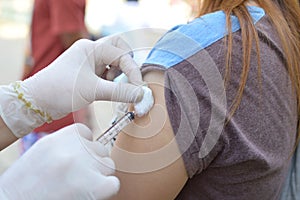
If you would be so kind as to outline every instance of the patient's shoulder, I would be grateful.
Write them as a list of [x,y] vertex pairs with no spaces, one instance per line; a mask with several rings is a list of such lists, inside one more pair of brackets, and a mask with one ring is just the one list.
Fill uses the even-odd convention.
[[112,150],[112,157],[116,165],[116,174],[121,182],[121,188],[116,198],[125,199],[174,199],[181,190],[187,180],[187,176],[183,161],[179,152],[166,109],[164,95],[164,76],[162,72],[158,71],[150,71],[144,77],[144,81],[146,81],[153,92],[155,104],[148,114],[143,117],[135,119],[133,123],[129,124],[118,136],[115,144]]

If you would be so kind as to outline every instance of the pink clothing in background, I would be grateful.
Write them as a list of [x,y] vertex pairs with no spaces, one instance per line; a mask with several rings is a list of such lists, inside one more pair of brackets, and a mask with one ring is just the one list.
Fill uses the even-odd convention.
[[[29,77],[33,75],[44,68],[57,58],[65,49],[59,36],[64,33],[83,32],[87,32],[84,21],[86,1],[84,0],[35,0],[31,26],[31,48],[34,65]],[[73,115],[72,113],[65,117],[50,124],[46,124],[34,130],[36,132],[45,132],[50,133],[70,124],[74,123]],[[85,114],[83,113],[76,117],[76,121],[82,121]],[[60,97],[58,96],[53,96],[53,101],[58,101]]]

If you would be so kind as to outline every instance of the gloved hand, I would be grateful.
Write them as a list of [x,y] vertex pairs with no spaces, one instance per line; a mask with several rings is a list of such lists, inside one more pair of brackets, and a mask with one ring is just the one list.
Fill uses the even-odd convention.
[[[30,78],[22,82],[17,82],[8,86],[2,86],[0,89],[0,115],[12,132],[18,137],[22,137],[44,123],[61,118],[71,112],[84,107],[96,100],[106,100],[122,102],[139,102],[143,96],[143,89],[139,86],[143,84],[141,73],[138,67],[131,57],[129,47],[120,37],[111,37],[96,41],[80,40],[73,45],[57,59],[47,67]],[[127,76],[131,84],[127,83],[115,83],[98,77],[106,75],[109,80],[113,78],[118,66]],[[111,66],[110,70],[107,69],[107,65]]]
[[[144,115],[151,109],[154,104],[154,100],[151,89],[145,86],[143,86],[144,93],[143,98],[141,101],[135,104],[134,103],[135,115],[138,115],[136,116],[140,117]],[[114,104],[112,120],[111,119],[111,124],[112,124],[125,115],[128,111],[129,105],[128,103],[119,102]],[[121,83],[128,83],[128,79],[126,75],[125,77],[125,74],[121,74],[121,75],[114,79],[114,82]]]
[[84,124],[74,124],[58,131],[41,139],[35,144],[0,177],[0,199],[7,200],[55,200],[64,200],[68,199],[77,200],[93,200],[106,199],[117,193],[120,184],[118,179],[113,176],[107,176],[114,172],[114,163],[108,156],[108,152],[106,148],[98,142],[92,142],[92,133]]

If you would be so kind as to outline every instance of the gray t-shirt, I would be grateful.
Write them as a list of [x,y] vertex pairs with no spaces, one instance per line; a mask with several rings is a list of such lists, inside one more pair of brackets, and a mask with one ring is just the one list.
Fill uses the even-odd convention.
[[251,57],[251,62],[248,76],[242,99],[238,108],[227,124],[225,117],[234,101],[242,71],[242,45],[241,32],[235,17],[232,17],[233,29],[233,48],[230,80],[224,93],[222,83],[225,72],[226,51],[223,38],[226,34],[224,13],[220,11],[206,15],[186,25],[178,26],[171,30],[159,41],[150,54],[143,67],[144,72],[151,70],[163,70],[165,74],[165,96],[168,113],[185,165],[189,179],[177,198],[186,200],[203,199],[279,199],[289,165],[289,158],[294,147],[297,130],[297,99],[284,64],[284,58],[276,32],[262,9],[257,7],[249,7],[249,11],[253,18],[259,35],[261,73],[258,72],[257,57],[254,45]]

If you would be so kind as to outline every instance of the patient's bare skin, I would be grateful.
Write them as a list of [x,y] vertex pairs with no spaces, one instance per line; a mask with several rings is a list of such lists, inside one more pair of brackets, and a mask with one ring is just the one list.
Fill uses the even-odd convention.
[[164,82],[163,73],[158,71],[153,71],[148,73],[144,76],[144,80],[148,83],[154,94],[155,104],[149,114],[141,118],[136,119],[119,134],[112,152],[112,158],[115,162],[116,166],[116,174],[119,178],[121,182],[121,189],[115,199],[174,199],[183,187],[187,179],[187,174],[175,140],[173,131],[170,123],[165,104],[164,93]]

